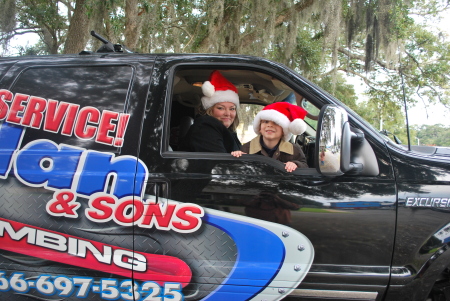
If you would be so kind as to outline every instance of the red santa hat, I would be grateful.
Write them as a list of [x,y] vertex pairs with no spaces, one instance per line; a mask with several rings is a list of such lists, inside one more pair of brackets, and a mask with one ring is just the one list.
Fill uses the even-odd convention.
[[239,100],[237,88],[230,82],[217,70],[214,70],[210,75],[209,81],[205,81],[202,86],[202,91],[204,95],[201,99],[203,106],[205,110],[211,107],[217,103],[224,102],[230,102],[238,106],[239,104]]
[[287,141],[291,138],[292,134],[299,135],[305,132],[307,126],[303,119],[307,116],[307,111],[301,107],[285,102],[278,102],[266,106],[263,110],[258,113],[254,119],[253,126],[255,133],[260,134],[260,124],[261,120],[267,120],[272,121],[282,127],[284,135],[284,140]]

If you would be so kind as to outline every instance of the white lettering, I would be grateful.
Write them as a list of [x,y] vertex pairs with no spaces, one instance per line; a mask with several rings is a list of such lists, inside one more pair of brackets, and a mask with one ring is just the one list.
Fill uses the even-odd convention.
[[114,263],[118,266],[124,268],[141,272],[145,272],[147,270],[146,261],[146,257],[141,254],[140,254],[125,250],[115,250],[114,255]]
[[13,240],[20,241],[23,237],[27,236],[27,243],[31,244],[35,244],[36,238],[36,229],[31,228],[27,227],[24,227],[16,232],[12,227],[10,223],[2,221],[0,221],[0,236],[3,237],[4,235],[4,229]]
[[415,200],[411,197],[408,197],[406,201],[406,206],[412,206],[413,204],[413,200]]
[[47,248],[59,251],[61,251],[65,252],[67,249],[67,240],[64,236],[49,232],[46,232],[41,230],[37,230],[36,239],[36,245]]
[[77,242],[78,240],[74,238],[70,237],[68,239],[68,252],[70,255],[77,256]]
[[63,252],[66,252],[71,255],[83,258],[87,258],[88,250],[98,262],[106,264],[111,264],[112,260],[116,266],[126,269],[141,272],[147,271],[147,259],[143,254],[135,253],[128,250],[118,249],[114,249],[110,246],[97,243],[103,247],[103,253],[91,242],[71,237],[66,238],[64,235],[59,234],[24,226],[16,231],[12,226],[10,222],[0,220],[0,237],[4,236],[6,232],[12,240],[19,241],[26,238],[28,244]]
[[76,255],[76,256],[80,257],[85,258],[87,254],[87,250],[91,251],[92,255],[100,262],[108,264],[111,264],[112,250],[113,249],[109,246],[103,246],[103,251],[104,251],[103,255],[91,242],[80,240],[78,240],[78,251]]

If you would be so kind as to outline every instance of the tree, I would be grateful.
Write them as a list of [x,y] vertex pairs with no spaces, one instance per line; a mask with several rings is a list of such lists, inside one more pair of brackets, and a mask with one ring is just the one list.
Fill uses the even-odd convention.
[[415,126],[414,129],[416,132],[414,136],[418,143],[417,144],[423,145],[427,145],[434,146],[432,145],[441,146],[446,146],[450,147],[450,126],[445,126],[441,124],[436,125],[429,125]]
[[[11,38],[17,35],[22,35],[26,33],[35,33],[39,36],[41,41],[46,47],[48,53],[57,54],[60,46],[64,41],[65,31],[67,28],[66,22],[67,18],[59,13],[59,1],[35,0],[22,0],[18,1],[8,0],[1,0],[1,4],[0,11],[3,15],[2,16],[1,36],[0,41],[3,45],[7,45]],[[11,17],[15,17],[12,23]],[[12,16],[5,15],[12,13]]]
[[[76,53],[83,49],[95,50],[99,45],[98,41],[85,37],[92,28],[114,43],[121,43],[138,52],[204,52],[235,53],[262,56],[282,63],[294,69],[307,78],[319,84],[345,102],[355,102],[353,89],[346,84],[342,76],[360,78],[366,85],[366,102],[359,111],[371,120],[378,129],[380,124],[387,125],[391,118],[395,118],[395,124],[403,124],[403,100],[412,105],[420,100],[425,104],[439,102],[449,107],[449,64],[450,45],[445,34],[433,31],[430,22],[449,7],[446,0],[413,0],[409,1],[391,0],[176,0],[114,0],[104,1],[82,0],[73,1],[41,0],[0,0],[3,17],[0,22],[2,35],[0,39],[5,45],[13,36],[32,31],[39,34],[49,53]],[[369,114],[373,108],[379,108],[377,116]]]
[[67,34],[67,38],[64,47],[64,53],[68,54],[71,53],[77,53],[84,49],[87,41],[88,35],[87,29],[89,21],[87,13],[87,0],[76,0],[75,4],[75,8],[70,20],[70,24],[68,28]]

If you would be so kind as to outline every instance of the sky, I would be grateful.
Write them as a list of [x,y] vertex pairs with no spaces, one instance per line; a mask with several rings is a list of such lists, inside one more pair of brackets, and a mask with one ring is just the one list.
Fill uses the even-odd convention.
[[[410,125],[431,125],[440,124],[448,126],[450,125],[449,117],[450,115],[450,110],[446,108],[441,104],[434,104],[427,107],[421,102],[418,102],[414,107],[408,106],[408,117]],[[365,85],[363,85],[361,81],[352,77],[348,79],[349,83],[353,84],[356,92],[360,101],[365,99],[364,93]]]
[[422,104],[418,104],[413,108],[409,109],[408,113],[409,117],[410,124],[415,124],[420,125],[424,124],[429,125],[441,124],[446,126],[450,126],[450,110],[446,108],[441,104],[436,104],[431,106],[427,108]]

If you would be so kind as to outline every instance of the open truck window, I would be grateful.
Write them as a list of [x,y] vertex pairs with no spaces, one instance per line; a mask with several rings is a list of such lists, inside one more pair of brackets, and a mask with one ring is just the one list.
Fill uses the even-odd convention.
[[[257,113],[261,111],[265,106],[277,102],[288,102],[295,105],[301,106],[310,113],[305,119],[308,126],[307,131],[302,135],[292,137],[291,142],[299,144],[307,157],[309,153],[310,158],[307,158],[310,167],[314,167],[312,156],[314,152],[313,147],[319,109],[310,101],[306,99],[297,91],[272,75],[260,71],[243,69],[182,68],[176,71],[173,78],[172,97],[170,108],[169,130],[167,151],[181,151],[180,146],[195,118],[201,111],[202,84],[209,79],[212,70],[218,70],[231,82],[235,85],[238,91],[240,103],[237,114],[240,122],[236,132],[242,144],[246,143],[256,136],[253,127],[253,121]],[[204,153],[204,158],[208,157],[211,153]]]

